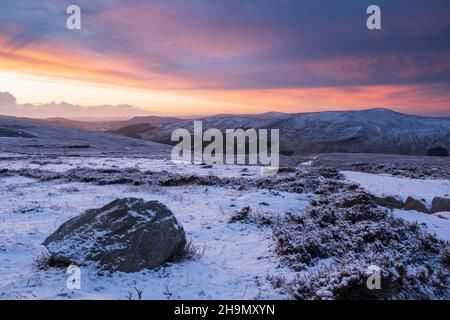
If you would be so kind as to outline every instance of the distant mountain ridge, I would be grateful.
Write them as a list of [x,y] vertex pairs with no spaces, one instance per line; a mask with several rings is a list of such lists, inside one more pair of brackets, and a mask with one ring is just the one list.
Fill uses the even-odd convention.
[[422,117],[403,114],[386,109],[372,109],[357,111],[335,111],[315,113],[294,114],[271,125],[279,128],[281,132],[281,149],[290,150],[296,153],[346,152],[399,154],[410,155],[427,155],[430,149],[440,147],[450,151],[450,118],[440,118]]
[[[210,128],[217,128],[223,131],[227,129],[241,128],[246,129],[252,128],[259,129],[263,128],[280,130],[280,151],[285,154],[304,154],[342,152],[349,153],[377,153],[415,155],[428,155],[432,149],[441,148],[450,151],[450,118],[441,118],[423,117],[404,114],[385,109],[378,108],[358,111],[333,111],[291,114],[239,115],[221,115],[201,118],[204,130]],[[169,144],[174,144],[170,140],[171,132],[178,128],[185,128],[193,132],[193,120],[183,120],[173,123],[166,123],[140,133],[139,138]]]
[[[193,120],[202,120],[204,130],[211,128],[216,128],[222,131],[235,128],[280,129],[280,151],[285,155],[296,154],[329,153],[339,152],[348,153],[374,153],[416,155],[444,155],[450,151],[450,118],[424,117],[399,113],[388,109],[378,108],[374,109],[351,111],[333,111],[287,114],[274,112],[252,115],[217,115],[195,119],[181,119],[169,117],[137,117],[126,121],[109,123],[103,130],[113,133],[135,138],[167,144],[175,144],[170,140],[172,131],[179,128],[184,128],[193,132]],[[72,126],[79,122],[71,122]],[[63,121],[59,120],[60,126]]]

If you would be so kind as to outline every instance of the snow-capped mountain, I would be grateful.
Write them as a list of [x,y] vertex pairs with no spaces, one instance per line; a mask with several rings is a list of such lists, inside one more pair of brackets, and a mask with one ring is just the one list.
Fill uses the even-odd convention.
[[[450,148],[450,118],[436,117],[423,117],[399,113],[391,110],[378,108],[374,109],[354,111],[333,111],[289,114],[273,112],[253,115],[228,115],[224,114],[194,119],[182,119],[167,117],[138,117],[125,121],[117,121],[97,127],[87,122],[76,122],[58,121],[57,124],[63,126],[78,127],[85,130],[88,126],[91,130],[107,131],[119,135],[166,144],[176,144],[170,140],[172,132],[177,129],[183,128],[193,132],[193,124],[197,119],[202,121],[203,129],[216,128],[222,131],[239,128],[246,129],[280,129],[280,150],[285,155],[296,154],[329,153],[337,152],[346,153],[374,153],[416,155],[448,155]],[[46,122],[53,126],[53,120],[39,120],[40,125]]]
[[429,118],[403,114],[385,109],[371,109],[359,111],[344,111],[311,113],[293,114],[275,123],[271,127],[280,129],[280,133],[282,149],[300,153],[341,152],[358,152],[419,155],[426,155],[435,148],[442,148],[450,151],[450,118]]
[[[282,152],[288,154],[299,154],[341,152],[358,152],[419,155],[433,154],[434,150],[444,152],[450,150],[450,118],[436,118],[416,116],[398,113],[387,109],[372,109],[357,111],[337,111],[291,114],[270,113],[262,115],[224,115],[201,118],[203,125],[203,129],[216,128],[223,131],[227,129],[241,128],[245,129],[252,128],[258,129],[263,128],[280,130],[281,148]],[[193,119],[161,124],[140,133],[139,138],[164,143],[171,143],[170,138],[172,131],[178,128],[185,128],[193,132]]]

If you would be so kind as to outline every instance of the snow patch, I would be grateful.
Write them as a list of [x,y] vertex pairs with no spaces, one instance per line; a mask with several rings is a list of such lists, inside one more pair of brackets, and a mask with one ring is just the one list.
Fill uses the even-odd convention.
[[359,184],[370,193],[376,196],[399,196],[404,201],[410,196],[418,200],[424,199],[430,205],[432,200],[435,197],[444,197],[450,195],[450,180],[432,180],[426,179],[422,180],[416,179],[395,177],[388,175],[366,173],[347,171],[340,172],[345,176],[346,179]]
[[[441,218],[436,214],[425,214],[420,212],[414,211],[409,211],[396,209],[392,212],[396,217],[401,218],[409,222],[416,222],[420,224],[425,224],[429,232],[436,235],[437,238],[446,241],[450,241],[450,220]],[[450,216],[448,212],[448,216]]]

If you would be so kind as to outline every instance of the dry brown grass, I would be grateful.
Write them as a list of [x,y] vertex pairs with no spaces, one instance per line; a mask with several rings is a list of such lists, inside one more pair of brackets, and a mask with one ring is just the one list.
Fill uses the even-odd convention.
[[197,246],[193,243],[192,239],[191,239],[186,242],[186,243],[183,249],[177,254],[170,259],[170,262],[180,262],[199,259],[203,257],[206,251],[206,246],[205,244],[202,248]]
[[64,258],[58,257],[49,253],[50,252],[43,251],[40,255],[36,257],[35,261],[35,265],[37,269],[42,270],[47,270],[51,268],[66,268],[72,264],[73,263],[69,260]]

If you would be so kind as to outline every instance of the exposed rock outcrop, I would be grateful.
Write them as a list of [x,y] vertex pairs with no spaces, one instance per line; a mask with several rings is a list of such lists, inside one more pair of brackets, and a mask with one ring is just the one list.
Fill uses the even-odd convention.
[[435,197],[432,202],[432,211],[433,213],[442,212],[450,212],[450,200],[449,198]]
[[404,206],[405,205],[403,201],[399,198],[393,196],[379,197],[375,196],[374,195],[373,200],[377,205],[390,208],[397,209],[402,209]]
[[413,198],[414,197],[409,196],[406,201],[404,209],[407,210],[413,210],[429,214],[430,212],[427,208],[424,203],[420,201]]

